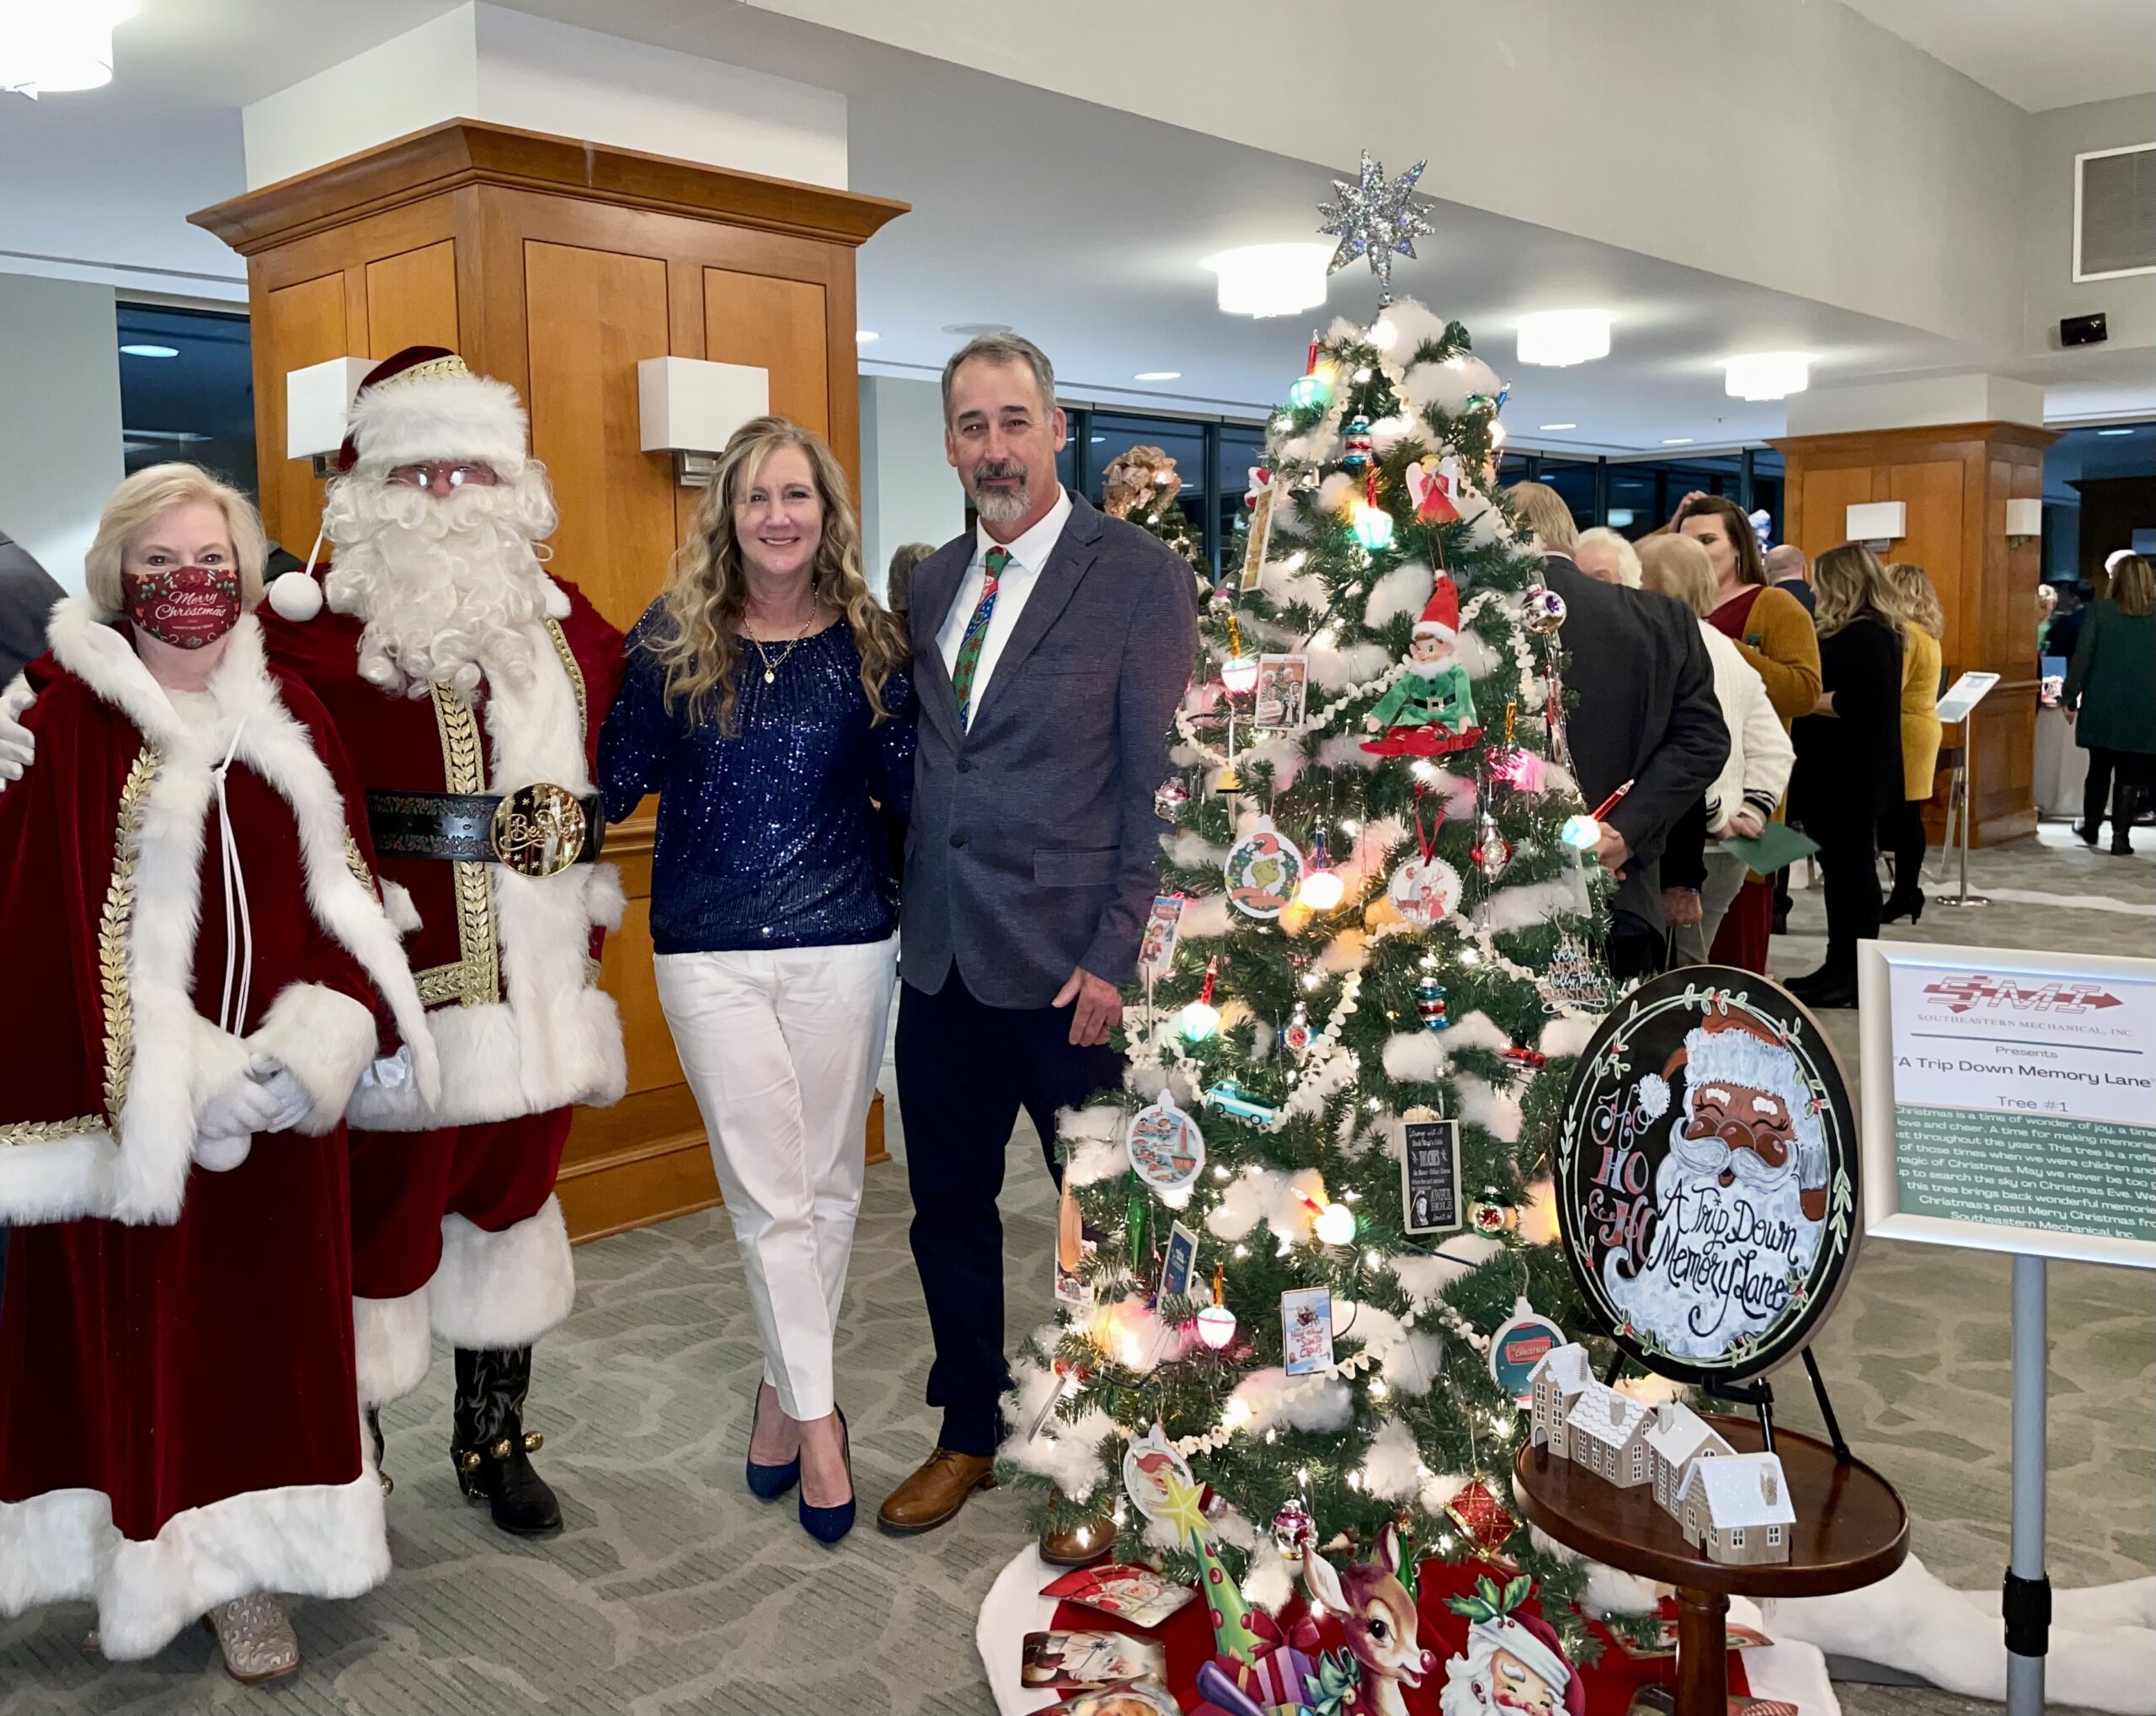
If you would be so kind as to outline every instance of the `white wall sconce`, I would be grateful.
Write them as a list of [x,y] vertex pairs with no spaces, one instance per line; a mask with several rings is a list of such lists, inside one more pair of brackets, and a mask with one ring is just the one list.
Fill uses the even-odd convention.
[[1262,318],[1294,313],[1323,305],[1327,299],[1328,266],[1334,248],[1326,243],[1290,243],[1249,246],[1221,252],[1203,259],[1202,266],[1217,275],[1217,307],[1224,313]]
[[1900,500],[1848,505],[1845,515],[1845,538],[1880,550],[1906,535],[1907,505]]
[[2005,534],[2010,538],[2029,538],[2041,537],[2042,527],[2042,501],[2036,498],[2008,499],[2006,504]]
[[1595,309],[1572,309],[1531,313],[1519,317],[1517,332],[1517,356],[1521,363],[1552,366],[1566,366],[1608,356],[1610,350],[1611,313]]
[[1752,402],[1776,399],[1807,389],[1812,355],[1797,352],[1765,352],[1733,356],[1724,362],[1726,395]]
[[346,433],[350,405],[362,382],[375,365],[372,358],[347,355],[286,372],[286,457],[309,460],[314,477],[323,480],[335,474],[335,462]]
[[676,483],[692,488],[709,485],[719,453],[742,425],[769,413],[769,372],[766,368],[670,356],[643,359],[638,363],[642,451],[672,453]]

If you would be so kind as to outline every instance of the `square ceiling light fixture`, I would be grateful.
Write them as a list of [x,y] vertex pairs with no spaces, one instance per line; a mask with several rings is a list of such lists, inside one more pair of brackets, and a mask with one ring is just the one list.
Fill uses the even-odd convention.
[[112,27],[132,9],[118,0],[72,0],[65,4],[0,3],[0,93],[20,93],[35,100],[40,94],[98,88],[111,82],[113,65]]
[[1325,243],[1289,243],[1241,247],[1204,258],[1202,266],[1217,275],[1217,305],[1223,313],[1263,318],[1290,314],[1322,306],[1327,297],[1328,266],[1335,248]]
[[1519,362],[1549,366],[1566,366],[1608,356],[1610,350],[1611,312],[1595,309],[1569,309],[1525,314],[1518,319],[1517,354]]
[[1783,351],[1744,355],[1725,360],[1726,393],[1732,397],[1750,401],[1779,399],[1808,388],[1809,367],[1813,359],[1810,354]]

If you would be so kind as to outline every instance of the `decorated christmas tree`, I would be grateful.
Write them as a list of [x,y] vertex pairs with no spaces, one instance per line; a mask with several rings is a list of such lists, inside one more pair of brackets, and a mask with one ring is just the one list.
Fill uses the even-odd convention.
[[1209,586],[1202,537],[1180,500],[1183,483],[1174,457],[1157,446],[1135,446],[1116,456],[1103,470],[1103,510],[1115,516],[1124,518],[1152,533],[1192,567],[1193,573]]
[[[1270,428],[1267,465],[1255,478],[1243,560],[1202,617],[1202,657],[1176,728],[1177,776],[1161,785],[1161,894],[1126,1005],[1127,1089],[1068,1118],[1060,1324],[1037,1337],[1019,1363],[1006,1470],[1036,1488],[1035,1523],[1068,1526],[1113,1510],[1120,1559],[1150,1558],[1206,1590],[1221,1658],[1264,1672],[1247,1617],[1325,1585],[1336,1564],[1372,1577],[1427,1559],[1497,1562],[1511,1604],[1529,1588],[1574,1660],[1595,1654],[1576,1608],[1586,1569],[1541,1551],[1510,1509],[1529,1369],[1550,1344],[1584,1335],[1545,1186],[1572,1061],[1611,998],[1598,945],[1594,826],[1565,767],[1561,601],[1540,584],[1540,559],[1492,489],[1504,385],[1471,350],[1467,330],[1409,302],[1387,302],[1369,326],[1340,321],[1318,339]],[[1390,257],[1396,218],[1346,223]],[[1353,1664],[1319,1665],[1336,1704]]]

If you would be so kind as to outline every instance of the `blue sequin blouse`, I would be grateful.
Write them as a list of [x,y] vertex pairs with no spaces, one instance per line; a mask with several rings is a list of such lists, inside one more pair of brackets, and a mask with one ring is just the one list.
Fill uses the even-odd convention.
[[835,945],[882,941],[896,928],[897,892],[887,821],[910,814],[915,735],[914,692],[903,669],[893,671],[883,692],[891,718],[873,727],[852,630],[843,620],[801,642],[779,663],[780,645],[769,646],[776,682],[764,683],[765,662],[745,640],[735,668],[737,734],[723,736],[714,719],[696,725],[664,706],[664,670],[648,646],[671,623],[655,601],[627,639],[625,680],[604,725],[600,748],[600,784],[610,821],[626,818],[648,792],[659,793],[651,903],[653,944],[658,954]]

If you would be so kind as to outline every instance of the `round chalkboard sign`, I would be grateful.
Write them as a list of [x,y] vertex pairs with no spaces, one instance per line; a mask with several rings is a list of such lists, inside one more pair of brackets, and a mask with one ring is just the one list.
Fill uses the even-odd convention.
[[1694,1384],[1737,1382],[1768,1372],[1801,1351],[1830,1309],[1855,1253],[1860,1168],[1852,1106],[1831,1047],[1817,1020],[1794,997],[1764,976],[1732,967],[1702,965],[1673,971],[1632,990],[1599,1026],[1574,1070],[1558,1146],[1556,1188],[1562,1241],[1585,1297],[1629,1356],[1654,1372]]

